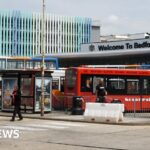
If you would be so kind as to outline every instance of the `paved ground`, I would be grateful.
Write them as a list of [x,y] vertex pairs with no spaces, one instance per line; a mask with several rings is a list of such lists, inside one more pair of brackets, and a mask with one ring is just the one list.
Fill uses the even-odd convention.
[[98,124],[78,122],[60,121],[51,120],[31,119],[25,118],[21,121],[10,122],[8,117],[0,117],[0,131],[13,130],[19,130],[19,139],[11,138],[6,138],[2,137],[2,132],[0,132],[0,149],[5,150],[44,150],[42,149],[49,150],[53,149],[56,150],[150,150],[150,143],[149,145],[150,138],[150,125],[147,126],[117,125]]
[[[32,114],[34,113],[23,113],[24,118],[36,119],[51,120],[64,121],[81,122],[87,122],[84,119],[83,115],[71,115],[71,113],[70,112],[60,111],[53,111],[50,113],[45,113],[43,117],[40,116],[40,113]],[[143,114],[125,114],[124,118],[122,122],[117,123],[117,125],[150,125],[150,113],[147,113]],[[4,112],[0,112],[0,116],[11,117],[12,115],[12,113]]]

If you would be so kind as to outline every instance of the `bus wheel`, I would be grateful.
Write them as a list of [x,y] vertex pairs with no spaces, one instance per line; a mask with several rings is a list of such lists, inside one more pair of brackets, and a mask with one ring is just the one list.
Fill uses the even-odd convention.
[[111,101],[111,103],[121,103],[119,104],[123,103],[118,99],[113,99],[115,100]]

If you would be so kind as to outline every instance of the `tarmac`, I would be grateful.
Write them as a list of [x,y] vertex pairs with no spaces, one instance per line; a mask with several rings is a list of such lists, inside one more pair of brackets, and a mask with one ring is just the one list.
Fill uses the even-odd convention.
[[[49,120],[66,121],[76,122],[91,123],[96,123],[98,122],[90,121],[92,122],[88,122],[84,119],[84,115],[72,115],[71,112],[67,111],[68,112],[64,111],[52,111],[48,113],[47,112],[43,114],[45,115],[43,116],[41,116],[40,112],[38,113],[32,113],[30,112],[22,113],[24,118],[33,119],[38,119]],[[123,121],[116,123],[105,122],[101,122],[98,124],[107,124],[122,125],[126,125],[130,126],[135,125],[133,126],[144,125],[150,125],[150,113],[145,116],[147,117],[139,116],[138,114],[138,117],[133,115],[127,115],[125,114],[123,118]],[[12,112],[5,112],[1,111],[0,114],[1,118],[2,116],[6,117],[10,117],[11,120]]]

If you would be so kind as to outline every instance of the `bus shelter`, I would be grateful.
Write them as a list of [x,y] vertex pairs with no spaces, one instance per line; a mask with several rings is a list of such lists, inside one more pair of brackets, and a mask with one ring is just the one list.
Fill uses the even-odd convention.
[[[2,111],[12,111],[13,109],[12,103],[11,94],[13,91],[15,85],[19,85],[18,86],[21,92],[21,110],[22,108],[25,112],[28,110],[32,111],[33,113],[36,112],[40,112],[41,108],[41,80],[42,82],[41,74],[41,70],[2,70],[0,71],[1,77],[1,93],[0,91],[1,97],[1,103],[0,101]],[[51,97],[52,99],[52,89],[51,91],[52,83],[52,79],[51,75],[52,71],[47,71],[46,69],[44,79],[44,111],[46,112],[50,112],[52,107],[50,106],[52,106],[51,101],[52,103]]]

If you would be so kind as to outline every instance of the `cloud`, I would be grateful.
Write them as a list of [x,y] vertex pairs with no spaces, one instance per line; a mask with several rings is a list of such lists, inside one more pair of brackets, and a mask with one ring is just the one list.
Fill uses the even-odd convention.
[[119,21],[119,17],[113,14],[108,17],[108,21],[111,23],[117,23]]
[[[150,16],[149,18],[150,10],[149,8],[150,4],[150,0],[142,0],[144,1],[138,0],[92,0],[94,1],[88,0],[45,0],[46,8],[46,12],[59,15],[74,16],[90,17],[96,20],[100,20],[101,21],[102,31],[103,34],[114,34],[135,33],[139,33],[144,31],[150,32]],[[33,12],[42,12],[42,0],[0,0],[0,10],[6,9],[9,10],[17,10]]]

